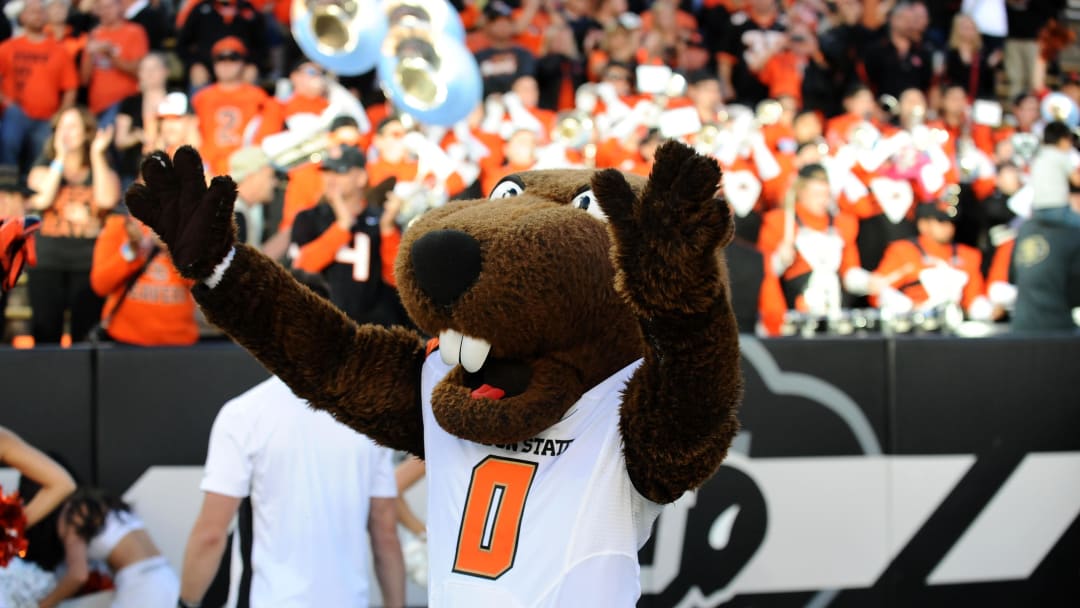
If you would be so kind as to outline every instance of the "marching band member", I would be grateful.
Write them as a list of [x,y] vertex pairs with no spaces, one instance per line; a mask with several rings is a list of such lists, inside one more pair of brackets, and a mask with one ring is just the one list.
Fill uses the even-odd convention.
[[392,116],[383,120],[376,128],[372,142],[373,158],[367,164],[367,172],[370,183],[377,184],[390,177],[396,177],[400,188],[403,183],[415,183],[417,188],[442,189],[448,197],[459,195],[476,176],[463,176],[459,174],[459,167],[454,165],[442,148],[417,131],[408,132],[399,116]]
[[788,308],[816,315],[827,316],[838,313],[843,305],[843,290],[855,295],[866,295],[872,288],[872,276],[861,267],[856,242],[858,223],[854,217],[844,212],[833,212],[830,186],[825,168],[820,165],[808,165],[800,170],[790,195],[793,199],[786,208],[772,210],[765,214],[758,243],[760,250],[765,254],[773,272],[779,276]]
[[504,163],[497,165],[484,165],[481,169],[481,188],[484,196],[489,196],[500,180],[509,175],[532,169],[538,161],[537,150],[539,137],[537,132],[523,128],[515,131],[507,140],[503,148]]
[[981,270],[982,257],[978,249],[954,242],[956,208],[943,200],[919,205],[916,214],[919,237],[892,242],[886,250],[876,273],[889,279],[889,284],[908,298],[913,306],[922,309],[957,306],[975,320],[990,320],[994,309],[984,294],[984,282]]

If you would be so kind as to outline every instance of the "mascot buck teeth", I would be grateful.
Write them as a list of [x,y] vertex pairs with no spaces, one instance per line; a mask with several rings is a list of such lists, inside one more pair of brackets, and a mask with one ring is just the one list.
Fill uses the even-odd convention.
[[193,293],[208,317],[311,404],[380,443],[425,458],[428,469],[429,595],[432,606],[632,606],[640,595],[638,554],[662,505],[701,485],[718,469],[738,428],[736,413],[742,394],[738,340],[722,249],[732,236],[730,207],[716,195],[721,174],[716,162],[675,141],[661,146],[649,180],[610,169],[531,171],[504,178],[489,200],[456,201],[422,215],[404,234],[394,271],[403,304],[417,326],[436,341],[408,329],[359,325],[297,283],[283,267],[235,239],[232,216],[236,190],[230,177],[215,177],[207,188],[198,152],[187,146],[172,157],[156,152],[142,166],[145,183],[132,186],[126,197],[132,213],[159,233],[183,275],[198,282]]

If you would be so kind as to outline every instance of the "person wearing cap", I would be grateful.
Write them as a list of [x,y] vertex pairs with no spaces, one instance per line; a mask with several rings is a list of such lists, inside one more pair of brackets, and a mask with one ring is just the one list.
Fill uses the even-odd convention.
[[226,37],[215,43],[212,49],[213,65],[216,82],[202,89],[192,97],[191,103],[198,117],[202,142],[201,154],[211,169],[211,174],[223,174],[228,171],[228,155],[244,146],[246,135],[253,122],[258,121],[253,143],[259,143],[265,136],[282,131],[283,123],[280,104],[259,87],[244,81],[243,77],[244,63],[249,52],[243,42],[235,37]]
[[297,215],[291,231],[292,243],[289,248],[292,267],[313,274],[321,274],[330,285],[332,302],[358,323],[401,324],[404,320],[394,285],[393,267],[401,237],[400,231],[395,221],[400,205],[399,199],[390,192],[395,181],[391,178],[373,188],[367,188],[368,180],[363,152],[355,146],[342,146],[322,161],[326,192],[318,205]]
[[178,20],[177,49],[184,64],[189,67],[189,82],[193,92],[207,85],[216,71],[213,66],[216,52],[214,47],[222,40],[234,38],[244,46],[242,70],[243,80],[250,83],[256,81],[259,71],[258,66],[268,57],[267,42],[267,27],[265,17],[247,0],[203,0],[190,2],[191,10],[185,15],[181,9],[182,22]]
[[906,298],[906,303],[892,292],[877,301],[878,306],[894,306],[898,309],[911,308],[929,308],[957,305],[972,319],[985,321],[992,317],[993,307],[985,294],[981,251],[972,247],[954,242],[956,207],[951,201],[937,200],[932,202],[919,204],[916,211],[917,238],[893,241],[887,248],[875,272],[886,280],[890,286]]
[[861,267],[856,241],[859,221],[848,213],[832,210],[833,202],[828,175],[824,167],[818,164],[810,164],[799,169],[789,195],[793,197],[793,208],[778,208],[765,213],[757,244],[770,265],[771,271],[779,277],[788,309],[819,315],[836,314],[845,304],[846,295],[862,296],[878,287],[868,272]]
[[515,79],[521,76],[535,74],[536,57],[525,48],[515,43],[514,39],[516,28],[513,18],[513,8],[503,0],[491,0],[484,7],[486,43],[474,52],[483,80],[483,94],[484,98],[493,93],[504,93],[509,91]]
[[273,259],[283,259],[289,243],[289,233],[267,225],[266,206],[273,201],[277,184],[276,174],[270,159],[260,147],[245,147],[233,153],[229,159],[229,174],[237,185],[237,196],[235,208],[238,241],[246,243],[262,251]]
[[164,150],[171,155],[183,145],[190,145],[201,148],[200,142],[198,118],[192,113],[188,98],[184,93],[173,92],[166,95],[164,99],[158,104],[156,114],[157,118],[156,124],[151,126],[151,132],[155,134],[148,144],[148,148]]
[[141,26],[127,21],[124,17],[121,0],[96,0],[94,7],[100,23],[90,33],[80,64],[81,82],[88,87],[88,107],[98,118],[99,124],[105,126],[113,123],[121,101],[138,91],[137,72],[140,60],[149,52],[149,44],[146,33]]

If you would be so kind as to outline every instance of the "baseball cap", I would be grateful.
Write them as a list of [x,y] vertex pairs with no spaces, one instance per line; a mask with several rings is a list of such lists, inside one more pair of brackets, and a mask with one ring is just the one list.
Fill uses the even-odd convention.
[[187,97],[184,93],[175,92],[167,94],[165,98],[159,103],[156,114],[160,117],[179,117],[187,115],[191,112]]
[[957,219],[957,207],[943,200],[937,200],[918,205],[916,212],[916,219],[933,219],[938,221],[953,222]]
[[0,165],[0,192],[9,192],[22,194],[24,196],[33,196],[37,192],[28,187],[25,180],[19,176],[19,168],[15,165]]
[[333,118],[329,126],[329,131],[332,132],[338,129],[348,127],[358,128],[359,126],[358,122],[353,116],[347,115],[339,115]]
[[616,26],[628,30],[639,30],[642,26],[642,20],[640,16],[632,12],[624,12],[617,17],[616,22]]
[[328,155],[322,162],[320,168],[324,171],[329,171],[337,173],[345,173],[354,168],[364,168],[366,160],[363,152],[357,146],[341,146],[340,153],[336,157]]
[[259,147],[245,147],[231,154],[229,158],[229,172],[234,181],[238,183],[244,180],[245,178],[270,165],[271,161],[265,152]]
[[226,36],[215,43],[212,47],[211,52],[211,56],[216,60],[220,58],[243,58],[247,56],[247,49],[243,42],[238,38],[234,36]]

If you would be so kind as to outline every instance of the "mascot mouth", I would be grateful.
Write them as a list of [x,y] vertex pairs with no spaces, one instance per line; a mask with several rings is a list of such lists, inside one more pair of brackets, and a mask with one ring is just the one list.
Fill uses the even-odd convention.
[[464,384],[472,391],[470,395],[473,399],[486,399],[497,400],[516,396],[524,393],[529,384],[532,372],[531,367],[523,360],[503,358],[491,356],[491,344],[482,339],[464,335],[454,330],[446,330],[439,333],[439,351],[443,361],[448,365],[461,365],[464,371]]

